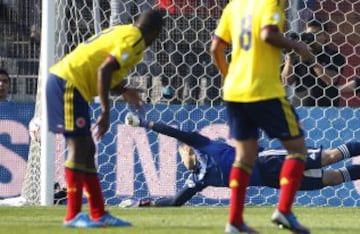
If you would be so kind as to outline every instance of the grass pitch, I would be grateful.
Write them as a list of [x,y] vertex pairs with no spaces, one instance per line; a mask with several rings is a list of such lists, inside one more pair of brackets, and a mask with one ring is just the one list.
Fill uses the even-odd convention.
[[[101,234],[125,233],[128,234],[166,234],[170,233],[189,234],[201,234],[224,233],[224,227],[227,220],[228,212],[228,208],[224,207],[190,207],[168,208],[137,208],[123,209],[115,207],[110,207],[109,211],[115,215],[133,223],[133,227],[119,228],[83,229],[74,229],[62,227],[62,221],[65,211],[65,206],[56,207],[0,207],[0,234]],[[342,234],[356,234],[360,233],[360,221],[359,223],[360,211],[358,208],[323,208],[295,207],[294,210],[300,221],[305,225],[311,228],[312,233],[327,234],[339,233]],[[249,225],[254,227],[263,234],[284,233],[289,233],[288,231],[280,230],[269,221],[275,207],[246,207],[245,212],[245,218]]]

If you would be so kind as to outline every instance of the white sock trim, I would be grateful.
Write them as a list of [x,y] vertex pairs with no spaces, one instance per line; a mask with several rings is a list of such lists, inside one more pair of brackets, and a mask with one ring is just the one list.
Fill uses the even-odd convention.
[[351,156],[351,155],[346,145],[344,144],[342,145],[341,145],[338,147],[337,147],[340,151],[342,154],[344,159],[350,158]]
[[339,170],[342,175],[344,179],[344,182],[348,182],[351,181],[350,173],[349,172],[347,169],[348,168],[340,168]]

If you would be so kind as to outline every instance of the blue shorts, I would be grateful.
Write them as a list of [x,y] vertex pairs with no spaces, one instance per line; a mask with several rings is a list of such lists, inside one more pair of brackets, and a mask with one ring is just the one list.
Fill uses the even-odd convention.
[[277,138],[281,140],[288,140],[298,138],[304,135],[298,121],[298,116],[295,111],[286,98],[278,98],[269,100],[248,103],[226,102],[228,121],[231,137],[237,140],[257,139],[259,136],[259,129],[262,129],[266,133],[269,138]]
[[90,127],[91,125],[89,111],[89,105],[87,101],[83,98],[75,87],[67,81],[60,78],[55,75],[50,74],[47,81],[46,88],[47,111],[48,121],[48,126],[49,130],[55,133],[62,133],[66,137],[81,135],[91,135]]

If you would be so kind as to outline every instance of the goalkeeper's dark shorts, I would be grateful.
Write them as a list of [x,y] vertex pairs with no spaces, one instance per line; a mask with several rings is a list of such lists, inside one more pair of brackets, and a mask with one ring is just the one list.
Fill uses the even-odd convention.
[[[285,155],[270,155],[264,156],[258,158],[256,165],[258,169],[261,174],[262,181],[261,182],[262,184],[257,183],[255,186],[264,186],[274,188],[280,188],[279,179],[283,163],[285,159]],[[316,158],[308,157],[306,167],[299,191],[300,190],[316,190],[320,189],[324,187],[322,180],[323,174],[323,169],[321,169],[320,161],[321,159],[321,151],[316,153]]]

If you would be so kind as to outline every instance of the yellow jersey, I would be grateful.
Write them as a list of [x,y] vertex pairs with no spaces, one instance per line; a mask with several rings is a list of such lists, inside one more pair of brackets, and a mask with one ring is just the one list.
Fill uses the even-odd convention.
[[225,7],[214,35],[232,45],[231,60],[229,66],[228,73],[224,80],[223,97],[224,101],[241,102],[253,102],[286,96],[280,77],[281,49],[273,46],[267,43],[260,38],[261,30],[267,26],[276,26],[283,32],[285,17],[284,9],[285,7],[285,0],[263,0],[259,1],[253,0],[233,0]]
[[97,84],[97,73],[100,66],[110,54],[115,59],[120,66],[120,69],[116,70],[112,75],[111,87],[113,87],[123,80],[124,78],[129,72],[143,57],[144,51],[146,47],[141,33],[139,29],[132,24],[116,26],[106,29],[100,33],[91,37],[86,41],[78,45],[75,49],[56,64],[50,68],[50,72],[69,82],[75,86],[85,100],[90,101],[96,96],[98,95]]

